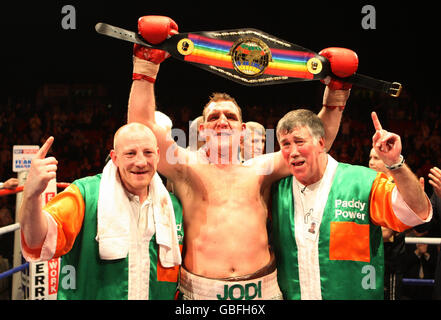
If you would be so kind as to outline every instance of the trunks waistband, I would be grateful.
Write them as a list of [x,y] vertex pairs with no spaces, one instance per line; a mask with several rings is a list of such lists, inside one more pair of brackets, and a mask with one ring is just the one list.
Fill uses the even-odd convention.
[[272,256],[270,263],[266,266],[251,274],[244,276],[220,279],[207,278],[190,273],[181,266],[179,289],[183,295],[183,299],[190,300],[279,300],[283,298],[277,282],[277,273],[275,261]]
[[216,279],[216,280],[229,281],[236,281],[251,280],[261,278],[272,273],[276,270],[276,261],[275,256],[273,252],[271,252],[270,261],[267,265],[262,268],[251,274],[241,276],[224,278],[220,279]]

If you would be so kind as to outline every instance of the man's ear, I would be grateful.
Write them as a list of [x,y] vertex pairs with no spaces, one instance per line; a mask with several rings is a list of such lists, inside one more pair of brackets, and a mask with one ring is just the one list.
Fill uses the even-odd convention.
[[321,137],[318,142],[319,142],[320,147],[322,148],[325,153],[327,152],[325,144],[325,140],[324,137]]
[[201,123],[198,128],[198,134],[205,142],[206,137],[204,124],[202,123]]
[[110,155],[111,159],[115,166],[117,165],[116,161],[117,157],[115,150],[112,149],[110,152]]
[[158,146],[157,149],[157,158],[156,165],[158,165],[160,158],[160,150]]

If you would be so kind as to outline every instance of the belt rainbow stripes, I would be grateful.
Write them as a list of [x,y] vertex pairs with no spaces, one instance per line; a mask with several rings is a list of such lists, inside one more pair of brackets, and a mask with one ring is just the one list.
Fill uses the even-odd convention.
[[[193,52],[184,58],[185,61],[190,62],[215,66],[230,69],[234,69],[230,53],[230,49],[234,44],[234,42],[209,38],[194,34],[188,34],[188,38],[194,43],[194,48]],[[298,78],[313,79],[313,75],[307,69],[307,61],[311,58],[315,56],[314,53],[298,51],[270,48],[272,58],[263,74],[272,75],[278,75]]]

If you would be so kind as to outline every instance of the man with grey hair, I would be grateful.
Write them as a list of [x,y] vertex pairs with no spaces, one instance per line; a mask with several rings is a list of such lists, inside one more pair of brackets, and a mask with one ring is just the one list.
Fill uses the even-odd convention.
[[373,138],[373,147],[378,155],[388,168],[394,183],[383,173],[364,167],[338,163],[325,151],[324,129],[321,121],[312,111],[299,109],[288,113],[278,122],[276,134],[285,163],[289,166],[292,176],[283,178],[272,186],[272,241],[276,255],[279,285],[285,299],[383,299],[383,279],[384,268],[381,226],[400,231],[424,223],[431,219],[432,209],[429,201],[417,178],[405,164],[401,152],[402,148],[400,136],[383,130],[376,114],[372,112],[372,119],[376,132]]

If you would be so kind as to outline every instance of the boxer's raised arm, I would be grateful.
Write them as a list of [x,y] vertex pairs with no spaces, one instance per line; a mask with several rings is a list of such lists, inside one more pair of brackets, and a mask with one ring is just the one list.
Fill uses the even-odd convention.
[[[161,63],[170,56],[167,52],[149,48],[136,44],[135,43],[133,51],[133,81],[129,99],[128,118],[128,122],[139,122],[148,125],[149,122],[154,123],[154,114],[156,103],[154,93],[154,85],[159,69]],[[173,20],[167,17],[159,16],[145,16],[138,19],[138,33],[147,41],[153,44],[160,43],[178,32],[178,26]]]
[[[318,116],[322,121],[325,131],[325,147],[327,152],[330,150],[336,137],[338,133],[343,113],[343,110],[347,100],[349,98],[350,90],[334,90],[329,88],[327,85],[324,92],[323,101],[323,106],[319,113],[318,112]],[[343,106],[341,107],[334,107],[332,106]]]
[[[341,122],[342,114],[349,96],[352,84],[344,82],[340,80],[328,77],[322,81],[326,86],[323,97],[323,107],[318,115],[322,120],[325,130],[325,147],[328,152],[331,148],[333,143],[338,133],[339,127]],[[358,59],[357,55],[354,51],[344,48],[332,47],[321,50],[319,54],[327,58],[330,63],[331,69],[333,74],[341,78],[349,77],[355,73],[358,67]]]
[[154,84],[150,82],[142,80],[133,80],[130,92],[129,100],[128,105],[128,114],[127,119],[128,123],[134,122],[138,122],[146,125],[152,129],[152,128],[155,123],[155,119],[154,115],[156,108],[155,98],[154,93]]
[[[154,133],[156,137],[160,151],[160,160],[158,166],[158,171],[170,179],[174,180],[174,174],[178,168],[177,164],[186,163],[182,159],[186,158],[185,150],[177,146],[175,142],[170,136],[168,129],[155,122],[155,115],[156,103],[154,89],[154,84],[159,70],[160,64],[170,56],[167,52],[160,50],[148,48],[139,45],[135,45],[133,59],[133,80],[128,103],[128,123],[137,122],[147,125]],[[157,44],[163,41],[172,35],[177,33],[178,27],[174,21],[168,17],[158,16],[144,16],[139,19],[138,24],[138,29],[139,33],[144,39],[153,44]]]

